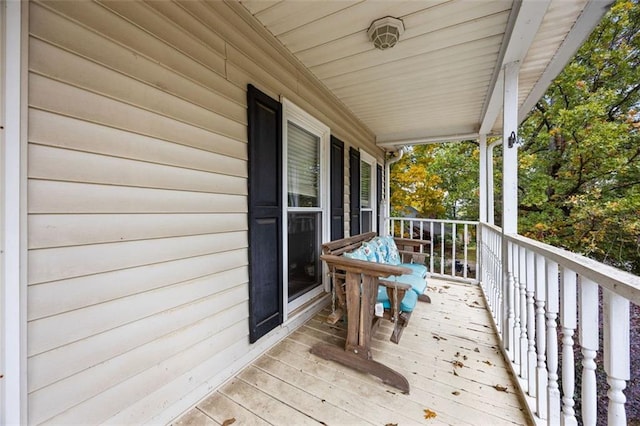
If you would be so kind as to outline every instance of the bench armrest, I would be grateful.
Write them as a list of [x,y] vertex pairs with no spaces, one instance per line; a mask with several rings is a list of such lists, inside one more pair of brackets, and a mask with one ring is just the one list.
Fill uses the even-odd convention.
[[395,275],[411,274],[412,270],[408,268],[394,265],[384,264],[347,258],[343,256],[329,255],[322,255],[319,257],[331,267],[335,267],[342,270],[378,277],[387,277]]
[[379,279],[379,284],[392,289],[395,289],[407,291],[411,290],[412,288],[410,284],[403,283],[395,281],[391,281],[382,279]]

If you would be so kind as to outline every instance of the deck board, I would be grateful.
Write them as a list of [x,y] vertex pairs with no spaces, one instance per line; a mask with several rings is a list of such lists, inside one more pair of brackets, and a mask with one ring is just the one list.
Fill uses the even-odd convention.
[[[404,395],[374,377],[312,355],[308,349],[320,342],[343,346],[347,329],[342,321],[333,326],[325,322],[329,309],[322,311],[178,420],[175,424],[220,424],[233,417],[238,424],[325,424],[330,425],[351,424],[433,424],[469,425],[476,424],[509,425],[529,424],[522,404],[515,391],[514,381],[498,348],[498,342],[478,286],[431,279],[427,290],[432,299],[432,304],[419,303],[398,346],[390,342],[391,325],[383,323],[373,338],[373,358],[406,375],[411,387],[410,394]],[[426,408],[436,413],[436,417],[428,420],[423,417]],[[496,391],[495,385],[505,386],[508,392]]]

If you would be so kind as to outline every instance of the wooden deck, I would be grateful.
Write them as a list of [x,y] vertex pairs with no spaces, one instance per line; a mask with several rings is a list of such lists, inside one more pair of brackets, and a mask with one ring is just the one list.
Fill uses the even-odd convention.
[[[388,340],[392,329],[389,325],[380,326],[374,340],[374,358],[398,370],[408,378],[411,388],[410,394],[404,395],[371,376],[359,373],[333,362],[323,360],[309,353],[310,346],[321,341],[344,345],[345,330],[342,323],[332,326],[324,322],[329,309],[320,313],[179,419],[174,425],[210,425],[235,423],[240,425],[369,424],[381,425],[434,424],[473,425],[497,425],[528,424],[528,418],[516,393],[513,380],[497,347],[497,338],[493,330],[478,286],[430,279],[428,291],[433,304],[419,303],[399,344],[395,345]],[[435,417],[425,419],[425,410],[434,413]]]

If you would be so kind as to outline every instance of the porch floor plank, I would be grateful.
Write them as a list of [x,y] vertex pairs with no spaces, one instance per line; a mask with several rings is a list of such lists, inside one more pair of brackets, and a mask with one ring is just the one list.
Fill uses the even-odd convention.
[[[404,395],[374,377],[312,355],[309,351],[314,344],[322,342],[343,347],[346,334],[345,324],[340,321],[333,326],[325,322],[329,309],[323,310],[173,424],[201,425],[222,424],[226,419],[235,418],[237,424],[316,424],[338,425],[431,424],[470,425],[474,424],[515,425],[530,424],[523,405],[515,391],[515,383],[499,350],[497,337],[494,332],[478,286],[434,279],[430,279],[427,291],[432,300],[432,304],[418,303],[400,343],[396,345],[388,341],[393,327],[383,323],[373,338],[373,358],[395,369],[407,377],[411,387],[410,394]],[[437,413],[435,418],[425,419],[424,414],[427,409]],[[506,392],[496,390],[495,385],[507,387]]]

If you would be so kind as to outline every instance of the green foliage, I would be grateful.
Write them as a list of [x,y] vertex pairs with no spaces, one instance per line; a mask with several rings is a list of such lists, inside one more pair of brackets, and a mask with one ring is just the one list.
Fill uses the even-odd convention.
[[392,212],[392,216],[405,216],[409,214],[408,207],[416,210],[420,217],[428,217],[433,218],[440,217],[444,212],[442,201],[444,197],[444,192],[441,188],[442,180],[440,176],[429,172],[428,170],[432,162],[431,153],[436,145],[423,145],[414,147],[399,160],[391,166],[391,172],[390,187]]
[[524,140],[519,163],[520,233],[536,239],[572,250],[636,273],[640,272],[640,147],[640,116],[637,111],[640,101],[640,8],[637,2],[628,0],[615,3],[608,15],[578,52],[573,60],[558,77],[521,126],[520,137]]
[[392,165],[390,182],[392,215],[402,216],[406,215],[405,207],[413,207],[421,217],[434,218],[478,219],[478,164],[479,152],[476,142],[462,142],[448,144],[415,146],[399,161]]

